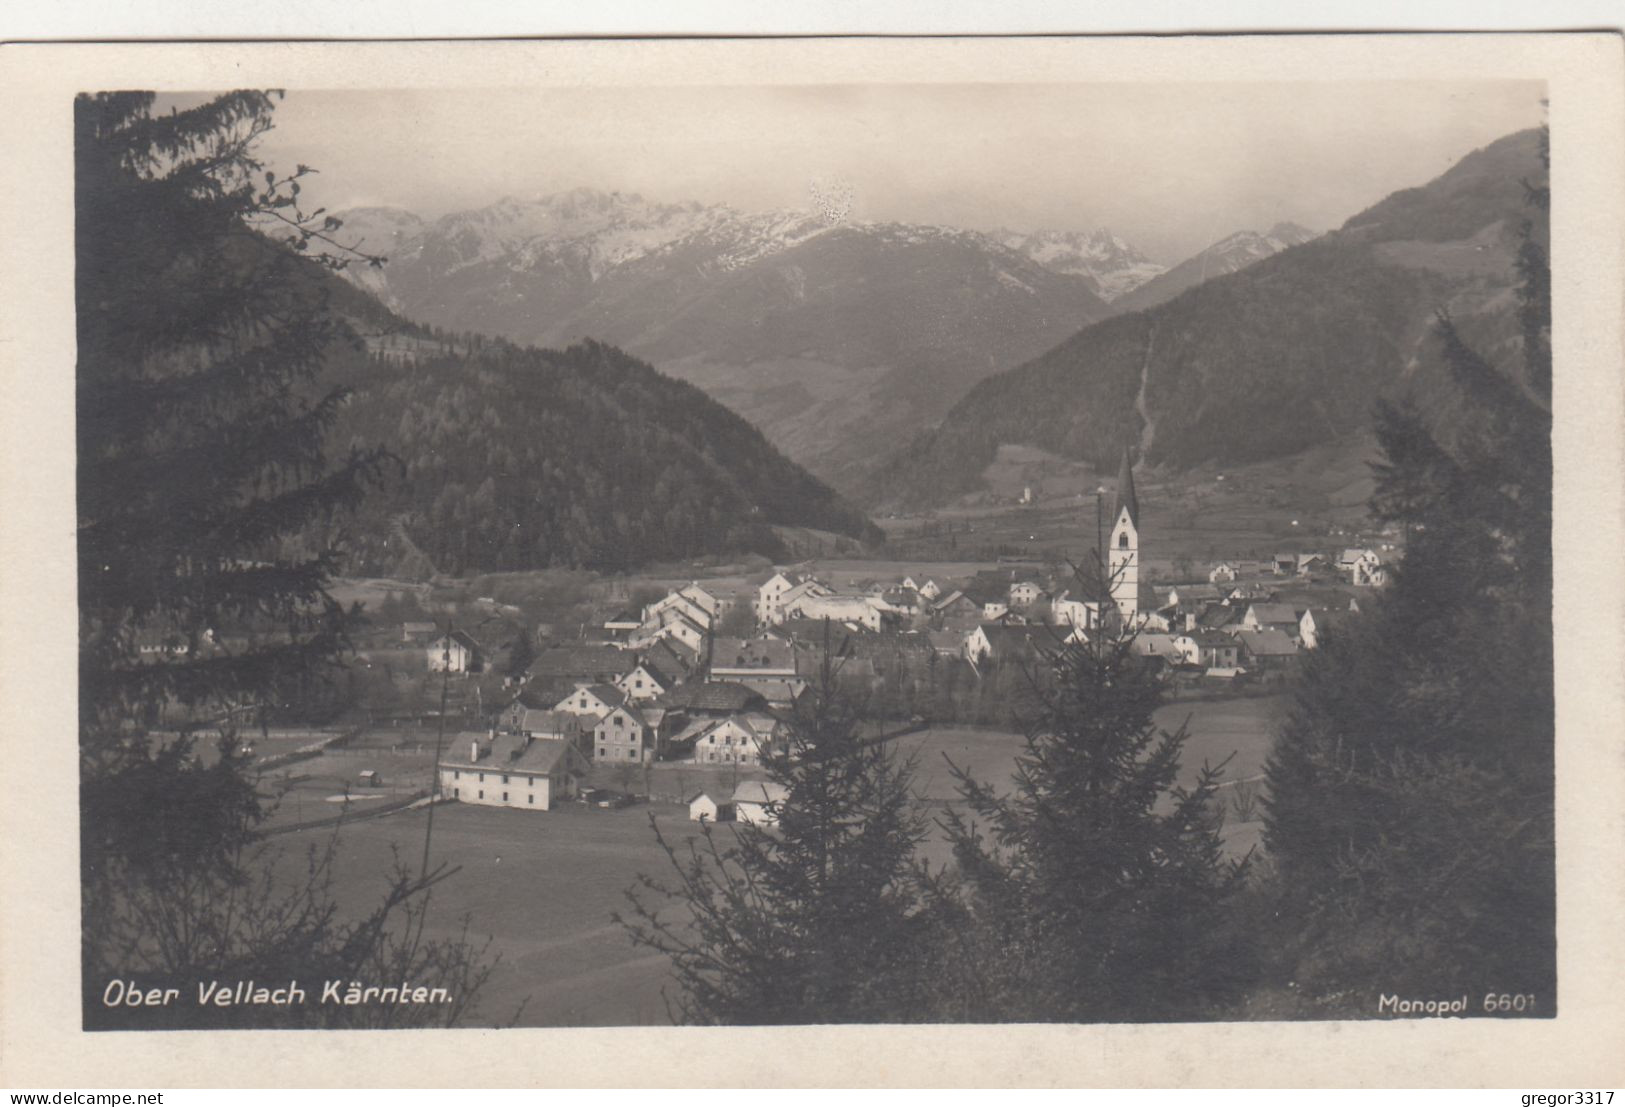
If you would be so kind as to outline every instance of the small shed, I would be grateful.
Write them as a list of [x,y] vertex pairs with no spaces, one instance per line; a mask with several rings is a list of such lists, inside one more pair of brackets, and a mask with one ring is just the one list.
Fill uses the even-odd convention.
[[702,791],[688,801],[689,817],[691,821],[702,822],[709,821],[713,823],[733,821],[734,809],[732,803],[719,803],[707,793]]
[[383,777],[376,770],[370,769],[366,769],[359,772],[359,781],[361,786],[366,787],[381,787],[384,782]]

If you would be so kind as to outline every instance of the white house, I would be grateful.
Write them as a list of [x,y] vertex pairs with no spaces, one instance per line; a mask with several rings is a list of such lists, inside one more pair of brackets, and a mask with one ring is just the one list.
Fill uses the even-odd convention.
[[1029,580],[1012,582],[1009,591],[1009,602],[1011,606],[1020,607],[1030,606],[1038,600],[1042,590],[1037,582]]
[[689,817],[691,821],[702,822],[708,821],[713,823],[733,820],[733,806],[729,803],[719,803],[707,793],[702,791],[688,801]]
[[1051,605],[1051,620],[1058,625],[1088,628],[1094,628],[1099,622],[1099,604],[1071,598],[1070,592],[1063,591],[1054,598]]
[[589,768],[584,757],[572,743],[560,740],[532,739],[522,735],[489,737],[476,733],[464,733],[454,739],[452,756],[442,761],[440,780],[441,795],[464,803],[545,811],[575,795]]
[[790,793],[785,787],[772,781],[746,781],[737,786],[732,798],[736,821],[747,824],[773,826],[777,824],[779,814]]
[[688,586],[676,593],[689,601],[705,612],[709,620],[714,620],[720,612],[723,606],[722,601],[695,582],[691,582]]
[[593,743],[596,761],[616,763],[653,761],[657,750],[657,734],[634,704],[624,703],[599,720],[593,729]]
[[784,594],[793,587],[793,582],[782,572],[776,571],[769,579],[758,586],[753,612],[758,625],[775,624],[781,620],[779,613],[780,604]]
[[923,600],[929,602],[937,600],[942,594],[942,588],[933,580],[928,579],[916,589]]
[[1299,638],[1304,649],[1317,649],[1324,635],[1339,622],[1340,613],[1326,608],[1309,608],[1304,611],[1299,624]]
[[694,756],[697,762],[711,764],[733,764],[760,765],[762,754],[777,732],[777,723],[771,716],[755,713],[731,717],[717,722],[704,730],[696,738]]
[[704,630],[712,625],[714,613],[700,602],[683,592],[673,592],[654,604],[647,606],[643,613],[642,631],[645,635],[656,630],[676,618],[685,618]]
[[[801,600],[810,597],[830,595],[832,590],[817,579],[808,578],[791,585],[778,594],[771,607],[764,607],[767,617],[759,620],[764,623],[775,625],[782,623],[786,618],[793,617],[791,608]],[[757,604],[763,605],[760,593]]]
[[596,684],[592,685],[580,685],[555,705],[554,710],[595,719],[602,718],[624,702],[624,695],[614,685]]
[[1238,573],[1237,567],[1227,562],[1221,562],[1212,568],[1208,576],[1209,582],[1213,584],[1228,583],[1233,582],[1237,579]]
[[1381,587],[1387,583],[1388,570],[1382,563],[1378,554],[1367,549],[1354,564],[1351,571],[1351,584],[1362,587]]
[[806,596],[785,604],[783,609],[786,616],[818,620],[826,618],[836,622],[853,624],[877,632],[881,629],[882,613],[880,602],[875,597],[826,594],[821,596]]
[[1290,636],[1298,634],[1299,614],[1290,604],[1264,602],[1250,604],[1241,622],[1241,628],[1251,631],[1273,629],[1282,631]]
[[679,643],[697,655],[702,653],[707,632],[706,627],[675,608],[666,608],[656,617],[662,620],[658,626],[652,629],[647,621],[630,644],[636,649],[644,649],[662,640],[668,640]]
[[671,690],[676,684],[647,663],[641,663],[630,672],[616,681],[615,686],[628,700],[637,701],[651,700]]
[[441,635],[427,646],[426,655],[429,671],[434,672],[446,671],[455,673],[478,672],[483,668],[483,651],[477,642],[463,631],[453,631],[449,636]]

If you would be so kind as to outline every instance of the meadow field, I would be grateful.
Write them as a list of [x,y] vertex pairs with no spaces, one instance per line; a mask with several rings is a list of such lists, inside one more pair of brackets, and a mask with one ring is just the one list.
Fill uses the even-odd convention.
[[[661,1025],[668,1021],[660,990],[667,977],[666,959],[634,946],[611,915],[626,908],[625,892],[642,873],[664,879],[671,871],[650,821],[681,854],[700,833],[681,805],[659,801],[610,811],[568,802],[545,814],[448,804],[436,810],[431,858],[456,872],[434,893],[430,930],[439,938],[458,935],[466,916],[470,935],[490,943],[500,962],[483,992],[475,1026],[507,1021],[522,1007],[520,1026]],[[1182,780],[1188,783],[1203,760],[1216,763],[1234,754],[1226,775],[1233,781],[1258,776],[1268,752],[1271,727],[1284,708],[1284,696],[1175,704],[1158,711],[1158,724],[1171,729],[1191,717]],[[896,751],[915,761],[915,787],[931,820],[958,796],[945,757],[986,782],[1007,783],[1023,741],[1019,735],[986,729],[936,727],[896,739]],[[361,913],[383,894],[396,855],[415,864],[421,853],[427,812],[417,809],[343,826],[334,889],[346,914]],[[651,770],[651,789],[657,796],[702,788],[730,791],[733,772],[672,763]],[[310,765],[306,810],[348,778],[356,757],[327,755]],[[276,839],[286,865],[301,865],[305,849],[330,839],[332,828],[291,832]],[[1257,842],[1258,826],[1230,820],[1225,829],[1227,847],[1237,856]],[[920,850],[934,866],[948,861],[946,843],[935,829]],[[615,787],[616,782],[595,771],[592,782]]]

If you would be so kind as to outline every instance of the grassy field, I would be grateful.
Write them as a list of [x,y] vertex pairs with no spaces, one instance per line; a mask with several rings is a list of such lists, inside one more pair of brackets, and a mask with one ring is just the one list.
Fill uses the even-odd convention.
[[[435,892],[430,929],[435,937],[456,937],[467,915],[470,935],[482,941],[488,936],[501,960],[482,994],[472,1026],[506,1021],[524,1004],[520,1024],[540,1026],[646,1025],[667,1023],[659,990],[666,973],[666,960],[636,949],[610,915],[626,906],[622,893],[643,873],[665,877],[670,869],[649,827],[650,813],[678,848],[697,833],[685,810],[671,805],[638,806],[610,812],[570,803],[544,814],[450,804],[436,810],[432,861],[458,870]],[[343,829],[334,889],[345,915],[357,916],[384,895],[395,854],[417,864],[427,815],[422,810],[349,825]],[[306,844],[325,842],[328,831],[295,832],[281,839],[288,876],[298,872]]]
[[[458,934],[466,914],[472,936],[492,939],[492,952],[503,956],[483,995],[475,1024],[506,1020],[525,1002],[520,1024],[540,1026],[649,1025],[667,1021],[659,990],[668,973],[666,960],[635,947],[610,915],[625,908],[624,892],[641,873],[664,878],[670,870],[649,826],[650,816],[680,852],[698,834],[683,808],[666,802],[604,811],[569,803],[543,814],[449,804],[436,811],[433,860],[459,870],[436,892],[431,929],[440,937]],[[1174,728],[1192,714],[1184,777],[1188,782],[1203,758],[1216,762],[1234,751],[1231,779],[1257,775],[1267,754],[1270,727],[1284,706],[1281,696],[1175,705],[1159,712],[1159,724]],[[1015,734],[968,728],[935,728],[898,739],[898,752],[917,757],[917,789],[937,809],[957,796],[943,754],[985,781],[1007,782],[1022,739]],[[417,861],[427,814],[415,811],[344,826],[335,888],[345,913],[359,913],[382,896],[394,854]],[[726,790],[732,774],[689,766],[664,766],[656,771],[655,792],[676,786],[676,773],[695,785]],[[311,764],[310,796],[326,795],[351,775],[353,758],[327,756]],[[297,864],[306,845],[325,841],[329,831],[310,829],[280,838],[289,867]],[[1226,827],[1227,844],[1238,854],[1257,841],[1257,825]],[[939,833],[921,847],[933,864],[948,859]]]

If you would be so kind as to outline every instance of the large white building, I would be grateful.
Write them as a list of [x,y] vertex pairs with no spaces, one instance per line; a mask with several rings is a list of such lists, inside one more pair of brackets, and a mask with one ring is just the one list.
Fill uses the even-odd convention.
[[523,735],[487,735],[463,732],[453,742],[451,756],[442,761],[439,784],[442,797],[476,805],[509,807],[545,811],[577,794],[579,785],[589,768],[586,759],[571,741],[536,739]]

